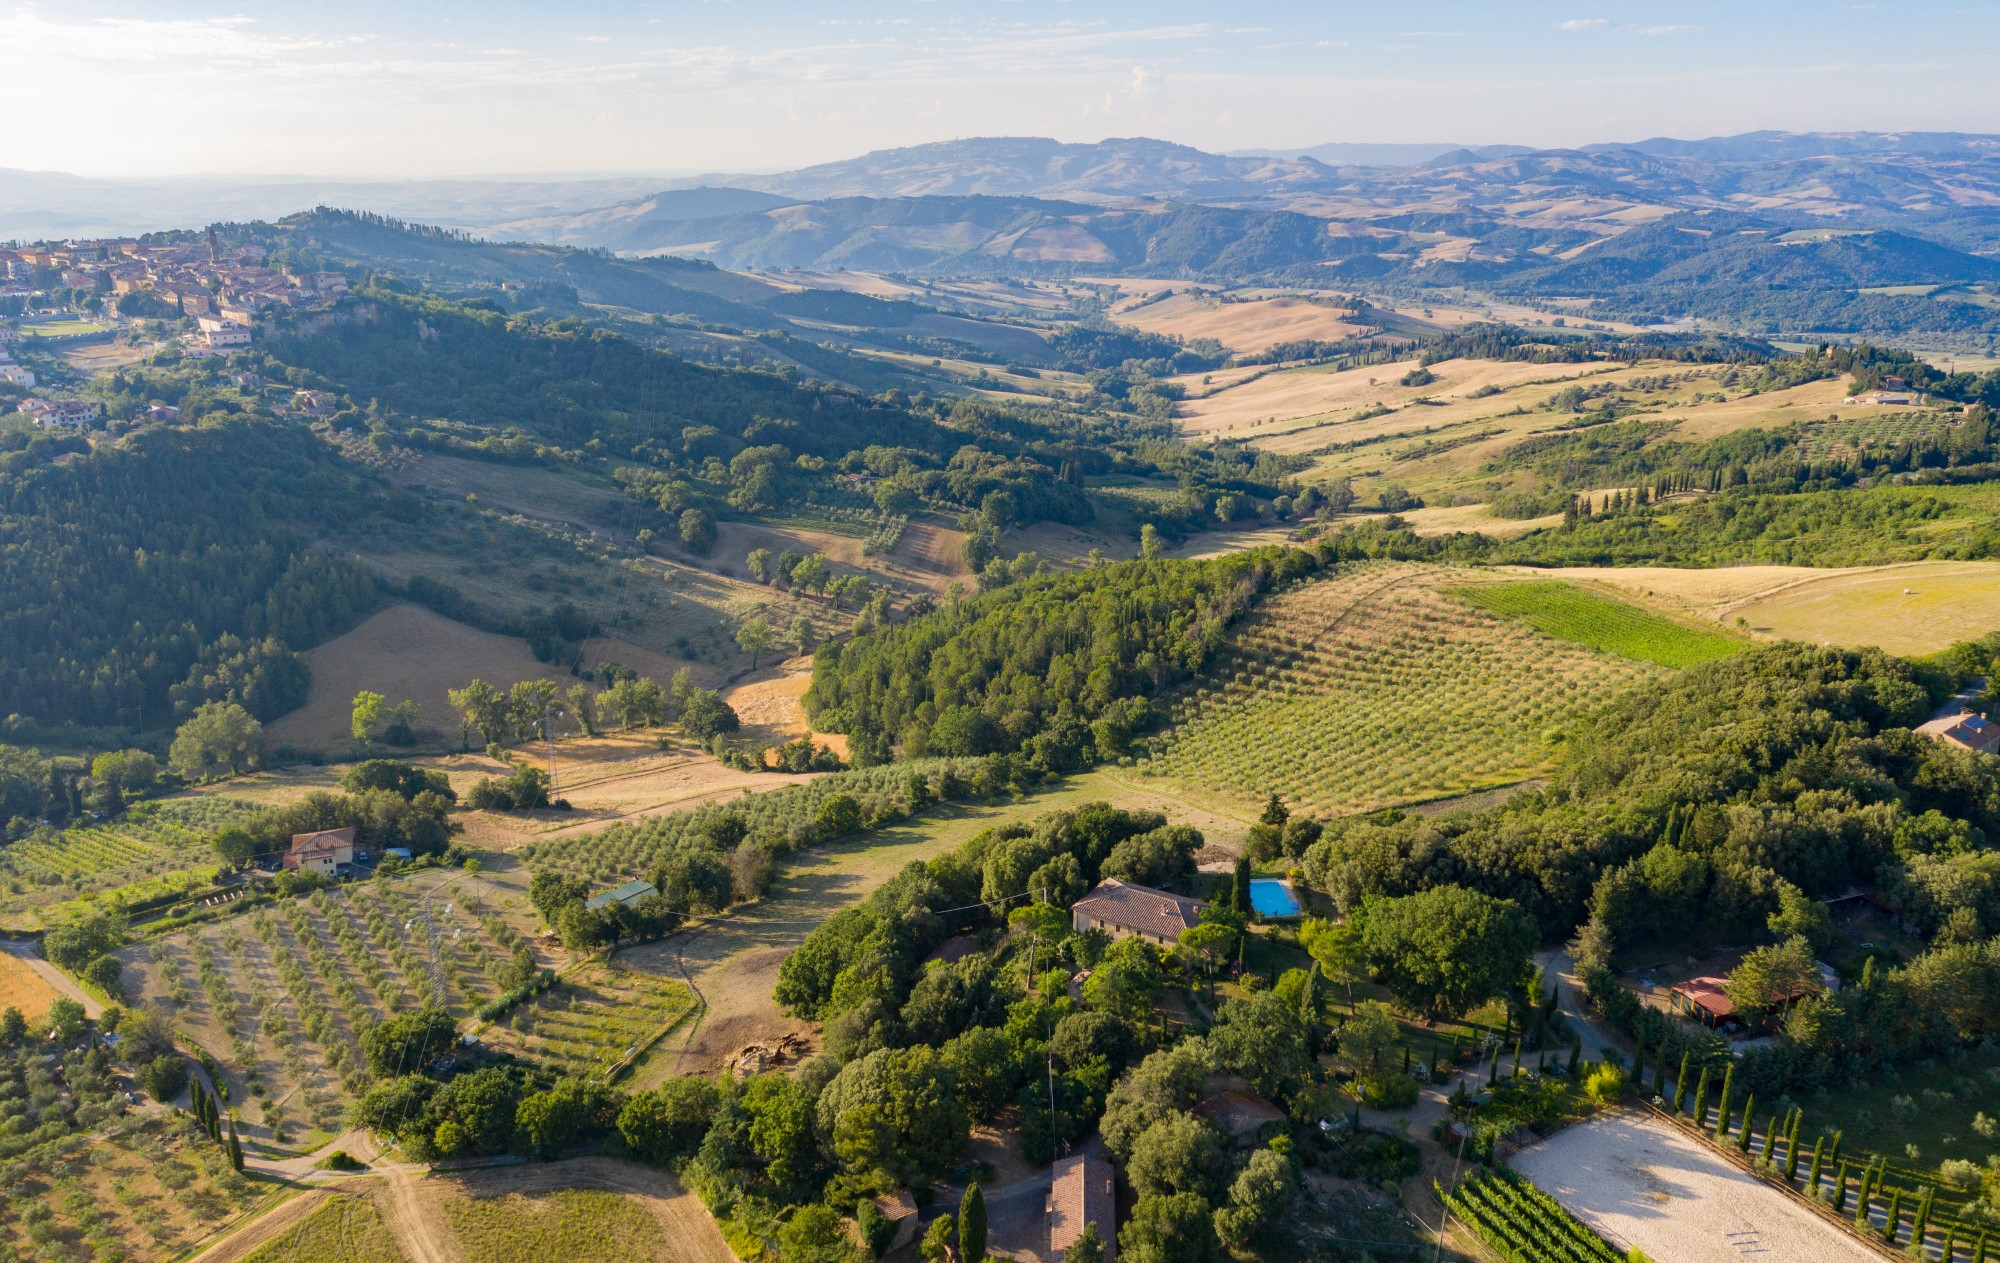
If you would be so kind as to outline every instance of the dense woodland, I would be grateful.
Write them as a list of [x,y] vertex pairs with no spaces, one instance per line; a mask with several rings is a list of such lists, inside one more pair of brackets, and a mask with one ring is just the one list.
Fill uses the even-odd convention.
[[1021,583],[846,642],[821,646],[806,704],[817,726],[855,735],[865,748],[896,738],[910,754],[972,755],[1020,749],[1033,741],[1057,750],[1071,767],[1122,753],[1127,739],[1152,721],[1148,698],[1199,673],[1225,641],[1228,626],[1271,586],[1307,573],[1317,565],[1312,554],[1297,550],[1262,550],[1198,563],[1151,561],[1117,563]]
[[9,595],[0,611],[0,708],[52,725],[157,726],[204,700],[238,699],[274,716],[300,700],[299,665],[287,656],[351,625],[376,599],[374,582],[358,569],[308,547],[325,517],[366,513],[374,497],[367,479],[346,471],[306,432],[245,420],[201,429],[153,429],[86,459],[32,464],[0,478],[0,589]]

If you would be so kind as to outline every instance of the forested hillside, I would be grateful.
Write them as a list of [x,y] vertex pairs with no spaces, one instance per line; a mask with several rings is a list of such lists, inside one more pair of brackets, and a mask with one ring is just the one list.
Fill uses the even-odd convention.
[[1129,735],[1151,722],[1148,698],[1201,672],[1224,642],[1228,626],[1274,584],[1306,574],[1318,564],[1310,552],[1266,549],[1201,562],[1135,561],[1024,582],[819,651],[806,706],[818,728],[852,733],[865,747],[899,738],[911,754],[975,755],[1020,749],[1033,738],[1063,751],[1053,765],[1071,767],[1120,754]]
[[[10,467],[0,476],[0,709],[50,724],[148,726],[171,719],[174,698],[198,703],[219,658],[243,653],[243,646],[218,644],[227,633],[252,643],[268,635],[297,650],[345,628],[375,601],[374,582],[356,567],[307,550],[308,540],[331,525],[370,512],[380,494],[365,477],[341,469],[310,433],[262,422],[236,421],[198,429],[151,429],[82,457]],[[174,692],[194,672],[192,687]]]
[[[1485,813],[1438,818],[1370,817],[1337,822],[1306,858],[1306,870],[1346,908],[1373,894],[1401,894],[1448,881],[1520,901],[1551,934],[1565,934],[1592,915],[1611,917],[1613,933],[1629,939],[1654,926],[1726,938],[1756,931],[1786,885],[1815,896],[1838,894],[1851,882],[1881,881],[1910,901],[1912,920],[1936,925],[1954,909],[1929,906],[1934,899],[1973,901],[1983,916],[2000,916],[1990,893],[1947,878],[1948,867],[1980,868],[1970,850],[2000,830],[2000,791],[1986,758],[1911,733],[1953,686],[1947,672],[1870,652],[1780,644],[1707,664],[1635,692],[1575,735],[1549,788]],[[1644,858],[1628,875],[1641,883],[1673,866],[1682,884],[1629,898],[1620,879],[1605,888],[1600,879]]]
[[511,426],[577,447],[593,442],[621,453],[643,444],[678,441],[689,427],[709,426],[744,443],[784,443],[795,451],[834,457],[875,443],[950,450],[939,428],[902,408],[796,385],[773,373],[720,371],[645,349],[628,339],[575,324],[534,324],[447,300],[376,288],[363,291],[360,301],[277,330],[266,345],[269,355],[308,371],[357,399],[371,399],[414,418],[437,418],[486,426]]

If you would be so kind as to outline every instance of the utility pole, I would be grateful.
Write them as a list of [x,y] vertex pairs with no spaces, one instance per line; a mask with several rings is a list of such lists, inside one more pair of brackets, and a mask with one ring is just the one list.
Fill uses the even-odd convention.
[[557,778],[554,725],[554,718],[562,713],[562,708],[545,703],[542,720],[543,735],[547,749],[549,788],[549,795],[552,802],[557,796]]

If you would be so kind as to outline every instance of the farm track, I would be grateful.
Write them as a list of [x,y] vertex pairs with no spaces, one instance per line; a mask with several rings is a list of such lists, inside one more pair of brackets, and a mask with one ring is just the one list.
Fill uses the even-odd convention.
[[283,1202],[266,1213],[252,1218],[223,1237],[188,1258],[187,1263],[235,1263],[250,1256],[277,1237],[310,1217],[331,1195],[327,1189],[312,1189]]

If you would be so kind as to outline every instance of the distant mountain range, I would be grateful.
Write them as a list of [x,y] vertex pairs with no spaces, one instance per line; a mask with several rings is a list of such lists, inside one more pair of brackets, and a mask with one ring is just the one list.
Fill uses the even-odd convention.
[[[2000,136],[1941,133],[1755,133],[1697,140],[1657,139],[1563,150],[1447,145],[1350,145],[1220,154],[1142,137],[1075,145],[1042,138],[977,138],[900,148],[777,174],[549,182],[490,180],[355,184],[187,182],[143,185],[0,171],[0,235],[30,235],[12,224],[57,217],[67,233],[134,231],[135,200],[183,225],[265,216],[282,205],[343,204],[408,219],[470,228],[491,240],[583,248],[634,257],[687,256],[728,269],[845,269],[934,275],[1063,276],[1094,273],[1419,291],[1457,285],[1524,299],[1592,298],[1594,312],[1636,318],[1708,317],[1757,331],[2000,334],[2000,308],[1969,288],[2000,280]],[[614,302],[617,287],[685,283],[645,269],[589,277],[590,266],[565,255],[546,263],[590,301]],[[742,318],[712,304],[725,296],[704,282],[705,301],[670,306],[707,321]],[[768,322],[778,310],[755,298],[749,304]]]

